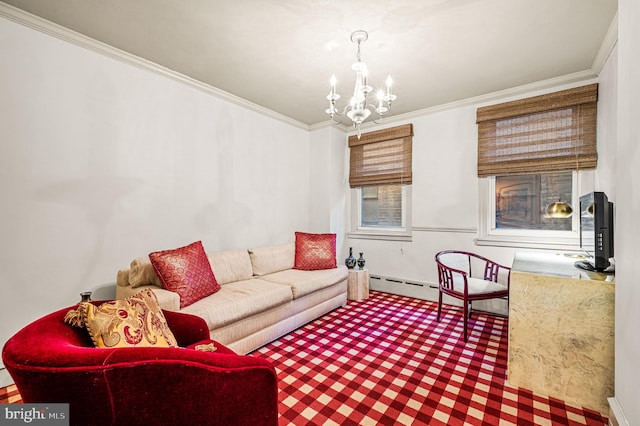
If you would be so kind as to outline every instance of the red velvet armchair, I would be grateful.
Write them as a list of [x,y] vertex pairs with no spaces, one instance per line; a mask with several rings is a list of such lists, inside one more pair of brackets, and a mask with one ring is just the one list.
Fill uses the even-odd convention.
[[86,330],[66,325],[63,320],[68,308],[48,315],[23,328],[6,343],[2,353],[3,362],[13,379],[25,403],[70,403],[70,424],[77,425],[253,425],[276,425],[278,420],[277,401],[277,378],[275,370],[268,361],[257,357],[237,355],[229,349],[216,343],[218,350],[214,352],[205,352],[192,349],[196,344],[210,343],[207,324],[199,317],[164,310],[166,319],[181,348],[129,348],[103,349],[95,348]]

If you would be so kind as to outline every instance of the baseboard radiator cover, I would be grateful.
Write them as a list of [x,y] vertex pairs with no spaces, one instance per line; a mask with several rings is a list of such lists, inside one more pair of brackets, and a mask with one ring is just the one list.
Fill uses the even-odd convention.
[[419,280],[413,280],[396,277],[385,276],[376,274],[370,274],[370,289],[411,297],[432,301],[438,301],[438,284]]
[[[437,302],[439,293],[438,284],[426,281],[400,278],[380,275],[376,274],[370,274],[370,289],[377,290],[389,293]],[[473,303],[474,309],[504,316],[508,316],[508,304],[506,300],[487,300],[477,301]],[[443,294],[443,303],[449,305],[462,307],[462,301]]]
[[395,277],[384,276],[375,274],[370,274],[370,282],[372,282],[383,285],[386,283],[388,284],[390,283],[394,284],[409,285],[415,287],[429,288],[437,290],[438,288],[438,284],[425,281],[417,280],[411,280]]

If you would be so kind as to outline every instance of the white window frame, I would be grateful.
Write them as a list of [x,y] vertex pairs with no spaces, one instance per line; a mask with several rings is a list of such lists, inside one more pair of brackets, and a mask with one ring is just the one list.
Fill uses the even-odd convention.
[[513,229],[499,229],[495,227],[496,208],[495,203],[495,177],[479,178],[479,221],[477,245],[560,250],[580,250],[579,221],[579,198],[583,191],[588,191],[584,187],[591,187],[585,181],[593,181],[593,171],[573,171],[572,176],[572,199],[570,203],[575,212],[571,217],[572,231],[531,230]]
[[402,185],[402,225],[399,227],[383,227],[361,226],[362,203],[361,205],[362,188],[358,187],[351,189],[351,232],[346,235],[350,238],[401,241],[411,241],[411,204],[412,190],[411,185]]

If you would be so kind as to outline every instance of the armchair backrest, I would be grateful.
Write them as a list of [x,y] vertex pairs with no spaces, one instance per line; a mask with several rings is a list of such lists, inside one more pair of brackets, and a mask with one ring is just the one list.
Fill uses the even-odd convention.
[[453,289],[454,282],[457,284],[466,278],[477,278],[489,281],[500,283],[508,286],[510,279],[510,268],[499,264],[489,259],[474,253],[464,251],[450,250],[446,250],[436,254],[435,258],[438,269],[440,285],[446,288]]

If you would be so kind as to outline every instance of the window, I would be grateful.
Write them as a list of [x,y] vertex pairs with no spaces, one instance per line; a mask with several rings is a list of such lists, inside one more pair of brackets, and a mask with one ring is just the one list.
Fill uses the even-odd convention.
[[551,218],[546,212],[547,206],[559,199],[573,206],[577,205],[582,179],[591,176],[585,169],[595,169],[597,162],[596,142],[597,84],[593,84],[535,97],[481,108],[477,112],[478,134],[478,174],[480,178],[480,216],[478,244],[572,249],[578,246],[578,215],[563,219]]
[[401,227],[403,223],[402,208],[402,185],[380,185],[378,186],[367,186],[361,188],[361,204],[360,227]]
[[[479,224],[477,244],[483,245],[570,250],[578,249],[579,243],[579,215],[574,214],[569,218],[550,218],[546,212],[546,207],[559,199],[568,203],[575,209],[578,204],[579,194],[587,191],[581,188],[590,186],[586,183],[593,180],[593,172],[589,171],[546,173],[528,175],[514,175],[483,178],[479,180]],[[563,195],[556,195],[556,191],[561,191]]]
[[559,200],[563,200],[571,204],[573,200],[572,172],[560,172],[540,174],[499,176],[495,178],[495,229],[572,231],[572,221],[565,218],[554,218],[549,216],[546,211],[547,206]]
[[411,165],[412,157],[412,125],[411,124],[364,134],[359,139],[355,136],[349,137],[350,157],[350,185],[352,189],[352,230],[351,237],[405,239],[410,233],[410,201],[412,177]]

